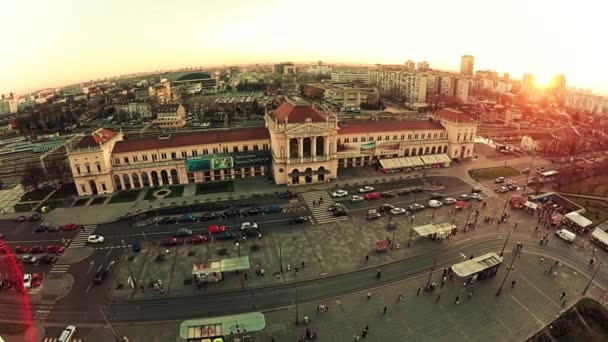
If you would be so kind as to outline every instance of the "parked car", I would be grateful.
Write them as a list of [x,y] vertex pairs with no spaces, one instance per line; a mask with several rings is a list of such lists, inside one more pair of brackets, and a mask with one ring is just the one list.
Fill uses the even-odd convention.
[[479,187],[473,187],[471,191],[471,193],[480,193],[484,190]]
[[165,246],[176,246],[182,244],[182,240],[178,239],[174,237],[170,237],[172,238],[167,238],[163,240],[162,244]]
[[187,237],[193,235],[192,230],[185,228],[181,228],[177,230],[174,235],[177,237]]
[[191,244],[199,244],[204,243],[208,241],[208,237],[207,235],[203,235],[195,234],[191,236],[189,242]]
[[38,259],[34,256],[30,254],[25,254],[21,259],[22,263],[27,264],[35,264]]
[[251,216],[258,215],[262,214],[262,210],[260,208],[256,207],[251,207],[253,208],[249,208],[245,211],[245,215]]
[[497,191],[497,192],[501,193],[505,193],[509,191],[509,189],[508,188],[503,186],[503,187],[498,188]]
[[79,227],[78,225],[73,223],[69,223],[69,224],[64,225],[60,228],[65,231],[73,231],[79,229]]
[[90,235],[87,240],[88,243],[94,244],[103,243],[105,239],[104,238],[103,236],[99,235]]
[[222,215],[225,218],[236,218],[241,216],[242,214],[240,210],[235,208],[230,208],[232,209],[225,210]]
[[364,201],[364,197],[359,195],[352,195],[350,199],[351,203],[355,203]]
[[26,218],[28,217],[21,215],[15,218],[15,222],[24,222],[28,219]]
[[335,198],[344,197],[348,195],[348,192],[344,190],[339,189],[332,192],[330,192],[331,196]]
[[185,214],[181,216],[180,216],[178,220],[178,222],[185,223],[190,222],[194,222],[198,221],[198,217],[192,214]]
[[282,207],[279,205],[270,205],[272,206],[265,207],[263,210],[264,213],[268,214],[277,213],[281,213],[282,211]]
[[408,195],[413,192],[412,191],[412,190],[408,188],[409,189],[402,189],[398,191],[398,195],[402,196],[404,195]]
[[32,275],[30,274],[23,274],[23,288],[28,289],[30,289],[32,286]]
[[383,198],[391,198],[396,197],[399,195],[395,192],[381,192],[380,195]]
[[428,205],[431,208],[439,208],[444,204],[441,201],[435,200],[429,200]]
[[383,204],[378,208],[379,212],[389,212],[396,207],[390,204]]
[[395,216],[399,215],[403,215],[407,213],[407,210],[403,208],[397,207],[390,210],[390,214]]
[[425,206],[421,204],[417,203],[415,203],[411,205],[407,208],[411,211],[419,211],[425,209]]
[[332,212],[335,217],[338,217],[347,216],[348,213],[347,210],[343,209],[339,209]]
[[380,193],[376,192],[370,192],[372,193],[367,193],[363,196],[365,200],[370,200],[381,199],[381,197]]
[[430,199],[441,199],[445,196],[443,194],[439,193],[433,193],[430,195]]
[[447,198],[445,198],[441,201],[445,204],[452,204],[456,203],[457,200],[453,198],[449,197]]
[[333,203],[328,207],[328,211],[342,210],[346,210],[346,209],[343,204],[339,203]]
[[48,231],[49,232],[57,232],[62,230],[61,226],[49,226]]
[[510,184],[512,185],[508,185],[507,188],[510,191],[514,191],[518,190],[518,186],[515,184]]
[[41,245],[35,245],[29,249],[29,253],[36,254],[45,252],[45,247]]
[[47,231],[48,230],[48,226],[44,225],[39,225],[34,228],[34,232],[38,233]]
[[467,194],[463,194],[459,196],[458,199],[459,200],[463,201],[467,201],[471,200],[471,196]]
[[106,269],[102,269],[97,272],[96,273],[93,281],[94,283],[94,284],[98,285],[102,284],[108,272]]
[[375,209],[369,209],[367,213],[367,220],[372,220],[379,219],[382,215]]
[[363,187],[358,189],[358,192],[361,193],[366,193],[371,192],[375,190],[374,187],[370,186],[365,186]]
[[32,273],[32,279],[31,284],[32,288],[37,288],[41,286],[43,278],[42,274],[38,273],[34,273],[33,275]]
[[14,253],[19,254],[27,253],[29,250],[29,248],[22,246],[16,246],[14,249]]
[[205,221],[214,220],[219,218],[218,214],[211,212],[207,213],[206,213],[200,216],[200,220],[202,221]]
[[50,255],[43,255],[39,260],[40,263],[43,264],[54,264],[57,260],[57,258]]
[[162,217],[159,221],[158,219],[158,223],[162,225],[175,224],[177,223],[177,219],[174,217]]
[[418,187],[414,187],[410,189],[412,193],[418,193],[424,191],[424,190]]
[[513,185],[517,185],[517,182],[514,180],[508,180],[506,184],[508,185],[506,186]]
[[262,238],[263,235],[262,234],[258,229],[246,229],[240,231],[240,238],[242,239],[246,239],[249,237],[253,237]]
[[470,196],[471,199],[474,199],[479,201],[483,200],[483,198],[481,194],[477,193],[472,193]]
[[241,230],[252,229],[258,229],[258,224],[254,222],[243,222],[241,225]]
[[521,170],[521,173],[526,174],[530,172],[530,169],[529,168],[525,168]]
[[498,184],[499,183],[503,183],[505,180],[505,178],[503,177],[499,177],[495,179],[494,182]]
[[27,217],[27,221],[39,221],[42,217],[39,213],[35,212],[33,213]]
[[216,240],[225,240],[236,239],[236,235],[230,232],[223,231],[216,234],[215,234],[213,238]]
[[283,193],[277,195],[277,198],[282,199],[292,199],[297,197],[297,193],[290,190],[288,190]]
[[210,234],[217,234],[223,232],[225,232],[225,226],[213,225],[209,225],[207,231]]
[[290,218],[289,222],[292,224],[300,224],[307,223],[309,219],[305,216],[300,216],[298,217],[294,217]]

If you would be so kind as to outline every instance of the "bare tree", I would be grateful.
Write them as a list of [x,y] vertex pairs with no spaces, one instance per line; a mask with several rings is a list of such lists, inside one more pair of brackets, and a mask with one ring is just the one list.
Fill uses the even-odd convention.
[[45,178],[44,170],[40,166],[36,165],[30,165],[25,171],[23,175],[21,180],[21,184],[25,187],[34,187],[35,191],[39,189],[39,183],[42,182]]

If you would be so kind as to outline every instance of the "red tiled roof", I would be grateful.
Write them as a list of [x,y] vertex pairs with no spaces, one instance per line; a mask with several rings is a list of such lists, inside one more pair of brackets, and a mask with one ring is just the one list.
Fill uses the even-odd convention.
[[326,116],[322,113],[313,108],[311,105],[298,105],[294,104],[289,101],[285,101],[274,110],[273,114],[277,119],[280,123],[297,123],[306,122],[306,119],[310,118],[312,122],[322,122],[326,121]]
[[91,147],[95,147],[106,142],[112,138],[116,135],[116,133],[105,128],[101,128],[88,135],[83,137],[77,145],[78,148]]
[[390,132],[420,130],[432,130],[445,129],[439,122],[430,120],[408,121],[400,121],[392,120],[390,121],[373,121],[353,123],[349,123],[338,130],[339,135],[373,132]]
[[477,121],[469,115],[455,109],[449,108],[443,108],[434,114],[438,117],[449,121],[456,122],[461,122],[463,123],[468,122],[473,123]]
[[223,131],[213,131],[201,133],[174,135],[167,139],[150,138],[144,139],[123,140],[116,143],[112,153],[119,153],[176,147],[238,141],[269,139],[270,137],[268,130],[264,127],[257,127],[255,128],[235,129]]
[[542,133],[532,133],[526,134],[534,140],[538,141],[545,140],[549,140],[553,139],[553,135],[550,133],[544,133],[540,132]]

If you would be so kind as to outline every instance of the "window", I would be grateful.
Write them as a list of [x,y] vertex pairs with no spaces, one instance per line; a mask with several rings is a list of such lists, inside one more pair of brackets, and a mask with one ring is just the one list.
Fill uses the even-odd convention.
[[81,173],[80,166],[76,166],[76,170],[79,175]]
[[167,160],[167,154],[165,153],[161,153],[161,159],[165,160],[166,158]]
[[193,156],[197,156],[198,154],[197,150],[193,150],[191,151],[192,155]]
[[207,155],[208,153],[208,149],[203,149],[203,155]]
[[[386,135],[388,136],[385,136],[385,140],[388,140],[386,141],[390,140],[390,136]],[[396,141],[396,138],[395,139]]]
[[374,141],[374,137],[372,136],[370,136],[369,139],[370,143],[372,141]]
[[366,138],[365,137],[361,137],[361,142],[365,142],[366,140]]
[[457,141],[460,141],[460,133],[458,133],[457,136]]
[[224,153],[228,153],[228,147],[224,147],[222,148],[223,152]]
[[123,159],[125,164],[128,164],[129,162],[129,161],[128,157],[124,157]]
[[156,154],[152,154],[152,161],[157,161],[158,158]]
[[382,140],[382,136],[378,136],[377,139],[377,141],[381,141]]
[[86,189],[85,185],[81,185],[82,192],[85,193],[86,193]]
[[258,145],[256,144],[253,145],[253,150],[256,151],[258,151]]
[[405,134],[402,134],[401,136],[401,140],[405,140]]
[[412,134],[408,134],[408,138],[406,139],[411,140],[412,138]]
[[354,143],[358,142],[358,138],[354,137],[353,140]]
[[244,145],[243,147],[243,151],[246,152],[249,150],[247,145]]
[[433,138],[437,138],[437,133],[434,133]]
[[101,183],[101,186],[103,191],[107,191],[107,188],[105,183]]
[[473,134],[471,131],[470,136],[470,140],[473,140]]
[[213,154],[217,154],[218,152],[218,148],[213,148]]
[[148,161],[148,156],[146,155],[142,155],[142,160],[144,161]]
[[415,134],[414,136],[414,140],[415,138],[416,140],[419,138],[418,134]]
[[138,162],[138,156],[134,156],[132,157],[133,161],[134,162]]
[[349,138],[345,138],[344,141],[344,143],[349,143],[350,142]]
[[101,172],[101,165],[100,164],[96,164],[97,168],[97,171]]
[[90,165],[86,165],[87,174],[88,173],[90,173],[91,172]]
[[337,139],[337,144],[340,144],[341,142],[341,140],[339,139]]
[[115,158],[115,165],[120,165],[120,159],[119,158]]
[[263,148],[264,150],[268,150],[269,148],[268,144],[263,144]]
[[233,148],[233,152],[238,152],[238,146],[234,146]]
[[186,158],[187,156],[187,152],[186,151],[182,151],[181,154],[182,158]]

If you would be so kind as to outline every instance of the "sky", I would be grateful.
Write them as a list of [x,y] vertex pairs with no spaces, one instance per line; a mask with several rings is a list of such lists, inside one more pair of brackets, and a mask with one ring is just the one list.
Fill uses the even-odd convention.
[[122,74],[184,67],[289,61],[300,62],[403,64],[407,59],[428,61],[433,69],[458,70],[461,55],[470,54],[475,56],[475,70],[489,69],[510,73],[512,78],[521,78],[524,72],[546,75],[565,73],[568,85],[589,88],[595,92],[608,94],[606,61],[608,56],[608,25],[604,24],[606,10],[602,0],[397,0],[351,1],[335,0],[144,0],[4,0],[0,7],[0,93],[29,91]]

